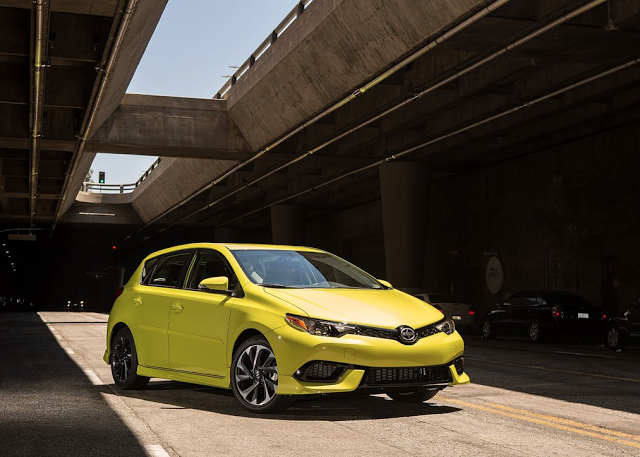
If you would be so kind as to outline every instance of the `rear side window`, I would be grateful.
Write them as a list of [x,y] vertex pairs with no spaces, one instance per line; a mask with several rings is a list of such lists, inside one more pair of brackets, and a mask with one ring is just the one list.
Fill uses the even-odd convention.
[[157,286],[174,287],[178,287],[185,266],[191,255],[191,252],[181,252],[179,253],[166,255],[153,270],[148,285]]
[[147,284],[155,267],[157,264],[160,257],[157,257],[150,259],[145,262],[142,271],[140,281],[141,284]]

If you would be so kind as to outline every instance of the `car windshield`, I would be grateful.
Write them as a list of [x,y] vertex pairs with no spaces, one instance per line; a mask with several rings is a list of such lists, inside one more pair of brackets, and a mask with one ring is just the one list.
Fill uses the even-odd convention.
[[356,267],[329,253],[287,250],[253,249],[249,250],[233,250],[232,252],[246,275],[254,283],[268,287],[303,288],[339,288],[382,289],[386,288],[373,278]]

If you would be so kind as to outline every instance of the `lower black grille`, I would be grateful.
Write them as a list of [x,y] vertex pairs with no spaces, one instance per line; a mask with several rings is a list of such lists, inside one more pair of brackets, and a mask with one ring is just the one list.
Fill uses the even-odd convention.
[[306,364],[297,371],[294,376],[295,377],[304,381],[319,382],[333,382],[338,380],[346,370],[347,366],[342,364],[333,363],[329,362],[317,361],[315,362],[311,362]]
[[426,384],[451,382],[452,378],[448,366],[444,365],[442,366],[412,367],[394,368],[369,368],[367,384],[372,385],[407,384]]

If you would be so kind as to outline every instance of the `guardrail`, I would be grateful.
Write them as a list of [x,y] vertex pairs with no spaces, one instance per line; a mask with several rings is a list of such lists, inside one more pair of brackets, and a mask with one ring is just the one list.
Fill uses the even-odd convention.
[[215,99],[223,99],[231,87],[236,84],[237,80],[243,76],[255,63],[264,53],[291,24],[303,13],[305,9],[314,0],[301,0],[264,41],[258,47],[243,64],[238,67],[238,69],[216,94]]
[[158,157],[157,159],[144,173],[135,183],[123,184],[109,184],[89,182],[83,182],[81,189],[83,192],[107,194],[121,194],[133,192],[150,174],[159,164],[162,161],[163,157]]

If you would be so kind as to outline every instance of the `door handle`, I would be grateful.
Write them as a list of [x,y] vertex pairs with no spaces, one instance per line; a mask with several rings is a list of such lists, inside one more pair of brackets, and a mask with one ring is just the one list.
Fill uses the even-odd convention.
[[135,298],[134,297],[133,302],[134,306],[139,307],[141,304],[142,306],[143,300],[139,297]]
[[176,304],[172,304],[171,307],[176,313],[179,313],[183,311],[184,307],[178,303],[174,303]]

